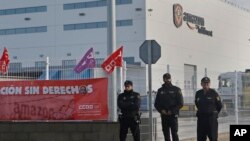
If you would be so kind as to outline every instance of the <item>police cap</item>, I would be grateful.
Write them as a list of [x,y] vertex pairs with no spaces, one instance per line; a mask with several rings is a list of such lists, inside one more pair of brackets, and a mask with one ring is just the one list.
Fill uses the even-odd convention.
[[210,83],[210,79],[208,77],[204,77],[201,79],[201,83]]
[[124,82],[124,86],[128,86],[129,85],[133,86],[133,82],[129,80],[127,80]]

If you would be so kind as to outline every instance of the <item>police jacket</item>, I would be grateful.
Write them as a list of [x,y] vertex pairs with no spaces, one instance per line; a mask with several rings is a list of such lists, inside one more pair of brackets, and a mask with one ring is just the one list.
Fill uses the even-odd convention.
[[122,116],[127,117],[133,117],[139,114],[140,102],[141,102],[140,98],[140,94],[132,90],[130,91],[124,91],[124,93],[121,93],[118,97],[118,107],[120,108],[122,115]]
[[205,93],[203,89],[197,91],[195,97],[195,104],[197,108],[198,109],[197,114],[198,117],[204,115],[202,116],[206,116],[213,115],[214,113],[218,115],[218,114],[221,110],[222,106],[222,103],[220,98],[218,94],[214,89],[210,89]]
[[179,109],[183,107],[183,97],[180,88],[172,85],[173,84],[167,85],[163,84],[161,88],[159,88],[156,97],[154,106],[160,114],[162,110],[166,110],[166,112],[171,111],[172,114],[177,115],[179,114]]

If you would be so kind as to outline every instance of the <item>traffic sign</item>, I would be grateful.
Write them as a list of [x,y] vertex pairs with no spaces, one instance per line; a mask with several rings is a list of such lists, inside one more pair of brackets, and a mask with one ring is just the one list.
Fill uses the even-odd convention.
[[155,64],[161,56],[161,46],[154,40],[145,40],[141,46],[140,47],[139,53],[140,53],[139,55],[142,60],[145,64],[149,64],[149,58],[151,55],[151,64]]
[[139,55],[142,60],[145,64],[148,64],[148,81],[149,99],[149,125],[150,141],[153,141],[153,117],[152,94],[152,64],[155,64],[161,56],[161,48],[159,44],[154,40],[145,40],[143,44],[140,46]]

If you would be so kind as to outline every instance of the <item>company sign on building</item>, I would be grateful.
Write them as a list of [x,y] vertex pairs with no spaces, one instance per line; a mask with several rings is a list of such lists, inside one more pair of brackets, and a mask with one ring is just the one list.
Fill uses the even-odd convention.
[[197,16],[186,12],[183,12],[183,7],[179,4],[174,4],[173,7],[173,20],[176,27],[178,28],[182,26],[183,21],[185,21],[190,30],[197,30],[198,33],[210,36],[214,35],[213,34],[213,32],[206,29],[205,26],[205,19],[202,17]]

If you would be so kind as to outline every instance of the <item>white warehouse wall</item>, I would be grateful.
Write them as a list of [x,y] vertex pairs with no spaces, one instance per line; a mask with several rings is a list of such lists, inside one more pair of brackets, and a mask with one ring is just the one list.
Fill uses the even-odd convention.
[[[250,67],[250,59],[248,54],[250,51],[250,44],[249,40],[250,36],[250,13],[218,0],[190,0],[186,1],[182,0],[147,0],[146,7],[148,9],[153,9],[150,11],[146,10],[146,39],[155,39],[162,46],[162,56],[155,66],[153,66],[153,88],[156,89],[160,86],[160,79],[162,82],[162,74],[166,72],[168,63],[170,67],[170,72],[172,75],[173,83],[184,89],[184,64],[196,65],[197,69],[197,88],[200,88],[200,80],[205,74],[205,68],[207,68],[207,74],[212,80],[212,87],[218,87],[218,76],[220,73],[237,70],[242,71]],[[183,7],[183,11],[204,18],[205,22],[205,26],[207,30],[213,30],[213,35],[212,37],[198,33],[197,30],[192,30],[188,28],[185,21],[183,21],[182,26],[178,28],[174,25],[173,18],[173,4],[179,3]]]
[[[168,64],[173,77],[173,83],[184,89],[184,64],[193,65],[197,67],[197,88],[200,88],[200,80],[204,75],[206,67],[208,75],[212,80],[212,86],[217,88],[218,84],[217,80],[220,73],[237,70],[243,71],[250,66],[248,54],[250,50],[250,44],[249,40],[250,36],[250,14],[247,12],[219,0],[187,0],[133,0],[132,4],[117,5],[117,20],[128,19],[133,19],[133,26],[117,27],[117,48],[124,44],[124,56],[129,57],[134,56],[136,62],[141,61],[139,57],[139,47],[145,39],[155,39],[162,47],[162,56],[158,62],[153,67],[153,90],[156,90],[162,83],[162,74],[166,72]],[[0,48],[6,46],[9,51],[11,62],[23,62],[22,66],[34,66],[34,62],[40,60],[45,60],[45,56],[49,56],[53,65],[61,65],[61,60],[69,60],[74,59],[79,60],[82,56],[90,47],[94,47],[95,52],[101,52],[95,56],[98,58],[103,58],[107,56],[107,33],[106,28],[63,31],[63,24],[71,24],[93,22],[105,21],[107,14],[107,7],[101,7],[89,8],[70,10],[63,10],[63,4],[78,2],[85,2],[85,0],[30,0],[23,1],[15,0],[0,0],[0,9],[6,9],[39,6],[47,6],[47,12],[10,15],[0,16],[0,29],[40,26],[48,26],[47,32],[40,33],[11,35],[0,36]],[[200,34],[195,30],[190,30],[184,21],[181,27],[176,28],[173,22],[173,4],[178,3],[183,7],[183,11],[204,18],[206,29],[214,31],[212,37],[206,35]],[[84,12],[86,16],[79,16],[79,12]],[[29,21],[25,21],[26,16],[32,19]],[[136,8],[141,8],[141,11],[136,11]],[[71,56],[66,55],[71,52]],[[43,59],[39,56],[43,54]],[[17,59],[12,58],[17,55]],[[94,0],[86,0],[87,1],[96,1]]]
[[[86,2],[88,1],[74,0],[46,0],[42,1],[38,0],[30,0],[24,1],[12,0],[8,1],[0,0],[0,9],[7,9],[27,7],[38,6],[47,6],[47,12],[35,13],[20,14],[0,16],[0,29],[6,29],[23,27],[44,26],[48,26],[47,31],[42,33],[24,34],[0,36],[0,47],[6,46],[9,51],[10,57],[17,56],[17,59],[11,61],[14,62],[20,62],[27,61],[21,65],[24,66],[29,66],[35,64],[27,60],[45,60],[45,58],[41,58],[40,55],[49,56],[54,63],[61,65],[61,60],[80,59],[87,50],[91,47],[93,47],[95,52],[100,52],[96,57],[99,58],[103,58],[107,56],[107,32],[106,28],[92,29],[75,30],[63,31],[63,24],[70,24],[94,22],[105,21],[107,20],[107,7],[102,7],[88,8],[69,10],[63,10],[63,4],[79,2]],[[124,56],[126,57],[138,56],[139,52],[138,48],[145,39],[145,0],[133,0],[132,4],[117,5],[116,9],[117,13],[116,16],[117,20],[133,19],[133,26],[127,26],[117,27],[117,48],[123,45],[124,47]],[[32,19],[29,21],[24,21],[25,16]],[[85,16],[78,16],[81,12],[85,13]],[[135,8],[141,8],[141,11],[136,11]],[[71,52],[71,57],[66,55]],[[139,61],[137,57],[135,61]],[[97,1],[95,0],[87,0],[90,1]],[[30,65],[26,62],[30,62]]]

